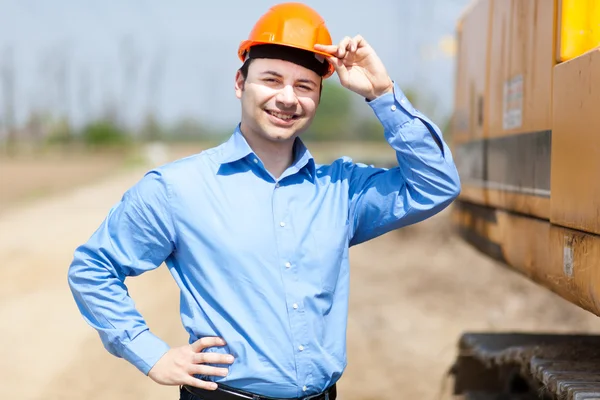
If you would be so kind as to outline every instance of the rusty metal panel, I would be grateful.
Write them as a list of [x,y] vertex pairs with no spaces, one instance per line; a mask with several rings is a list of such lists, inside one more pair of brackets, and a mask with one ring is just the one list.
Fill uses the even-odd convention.
[[457,145],[454,154],[463,187],[460,199],[535,216],[544,219],[550,219],[550,176],[551,132],[548,130],[521,134],[506,135],[488,139],[474,140]]
[[453,206],[453,221],[463,238],[481,251],[502,262],[544,287],[556,293],[569,302],[600,316],[600,235],[593,234],[561,227],[542,220],[487,207],[467,203],[460,201]]
[[525,131],[533,131],[551,129],[552,119],[552,102],[553,68],[556,64],[556,39],[558,7],[558,0],[535,0],[535,2],[531,1],[525,24],[532,24],[533,34],[529,38],[530,46],[525,55],[524,67],[531,71],[527,75],[524,89],[528,95],[524,98],[525,102],[525,120],[524,127]]
[[453,121],[453,140],[457,143],[485,136],[487,114],[486,109],[487,105],[484,101],[487,95],[487,76],[489,61],[489,49],[491,8],[492,0],[478,0],[464,14],[459,22],[458,33],[458,43],[455,106],[455,111]]
[[556,66],[554,71],[553,122],[553,144],[551,162],[551,184],[552,188],[551,207],[551,221],[558,225],[600,234],[600,180],[598,176],[600,172],[600,48]]
[[509,210],[523,214],[543,219],[549,219],[550,213],[550,198],[528,194],[518,193],[492,189],[486,189],[481,187],[463,183],[461,190],[461,199],[467,201],[478,204]]
[[546,286],[550,287],[564,298],[595,314],[600,316],[600,236],[557,226],[552,225],[550,240],[550,246],[552,258],[548,265],[541,265],[537,268],[547,282]]
[[547,130],[551,129],[551,120],[552,68],[555,64],[556,0],[514,0],[493,2],[492,51],[490,57],[490,136],[494,137],[509,134]]
[[[459,198],[468,201],[534,216],[539,218],[550,219],[550,159],[552,140],[552,76],[554,64],[557,0],[498,0],[489,3],[488,52],[484,61],[482,57],[468,59],[465,47],[483,43],[480,37],[475,43],[476,23],[471,21],[478,11],[485,9],[484,3],[479,3],[467,12],[460,26],[461,51],[459,65],[457,96],[458,108],[456,120],[463,114],[465,131],[455,141],[455,158],[464,189]],[[481,69],[485,64],[487,73],[487,90],[483,91],[483,114],[481,131],[473,128],[474,108],[469,106],[469,84],[473,85],[475,74],[467,71]]]
[[497,136],[503,133],[504,86],[504,82],[507,80],[508,74],[510,54],[510,34],[513,22],[511,21],[512,1],[494,1],[492,8],[492,21],[491,40],[489,94],[488,98],[490,114],[489,115],[489,136]]

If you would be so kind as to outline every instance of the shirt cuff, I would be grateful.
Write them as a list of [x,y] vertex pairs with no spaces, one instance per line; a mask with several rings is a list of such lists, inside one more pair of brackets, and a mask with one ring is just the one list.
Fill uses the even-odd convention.
[[367,102],[383,126],[386,132],[392,132],[397,130],[402,125],[413,120],[415,117],[415,109],[414,108],[398,85],[394,81],[393,91],[380,96],[372,100]]
[[131,363],[142,372],[146,375],[159,359],[170,349],[169,345],[148,330],[141,333],[128,343],[124,345],[123,352],[123,357]]

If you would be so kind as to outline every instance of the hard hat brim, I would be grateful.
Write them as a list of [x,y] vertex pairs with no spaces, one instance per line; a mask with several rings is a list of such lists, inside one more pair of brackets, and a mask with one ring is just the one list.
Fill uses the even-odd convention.
[[238,56],[241,61],[244,62],[246,58],[246,54],[252,46],[264,44],[269,44],[290,47],[311,52],[324,58],[324,62],[328,62],[328,70],[326,74],[322,76],[323,80],[329,77],[336,71],[334,67],[331,63],[328,58],[331,54],[313,49],[289,44],[285,43],[281,43],[274,41],[267,41],[247,40],[243,40],[240,45],[238,52]]

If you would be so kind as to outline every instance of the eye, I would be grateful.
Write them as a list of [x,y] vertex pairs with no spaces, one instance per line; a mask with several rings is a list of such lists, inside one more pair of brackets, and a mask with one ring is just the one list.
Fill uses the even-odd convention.
[[303,90],[306,91],[312,91],[312,87],[305,85],[299,85],[298,87]]
[[278,80],[274,78],[265,78],[264,77],[263,82],[270,83],[278,83]]

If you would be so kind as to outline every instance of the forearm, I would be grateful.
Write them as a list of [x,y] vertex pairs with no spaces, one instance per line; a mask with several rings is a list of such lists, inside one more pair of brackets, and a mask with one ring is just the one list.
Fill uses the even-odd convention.
[[379,97],[369,103],[384,128],[385,138],[396,153],[400,175],[397,185],[403,185],[411,194],[409,199],[410,207],[417,207],[423,203],[435,203],[443,206],[457,196],[460,190],[460,182],[457,170],[450,150],[444,141],[440,130],[431,120],[415,109],[398,86],[394,84],[394,92]]
[[88,246],[81,246],[76,252],[68,273],[68,282],[75,301],[85,321],[97,331],[105,348],[113,355],[123,358],[131,363],[142,372],[146,374],[158,360],[169,348],[165,342],[151,333],[142,316],[136,309],[133,301],[129,295],[124,280],[125,276],[120,276],[114,267],[96,251]]

